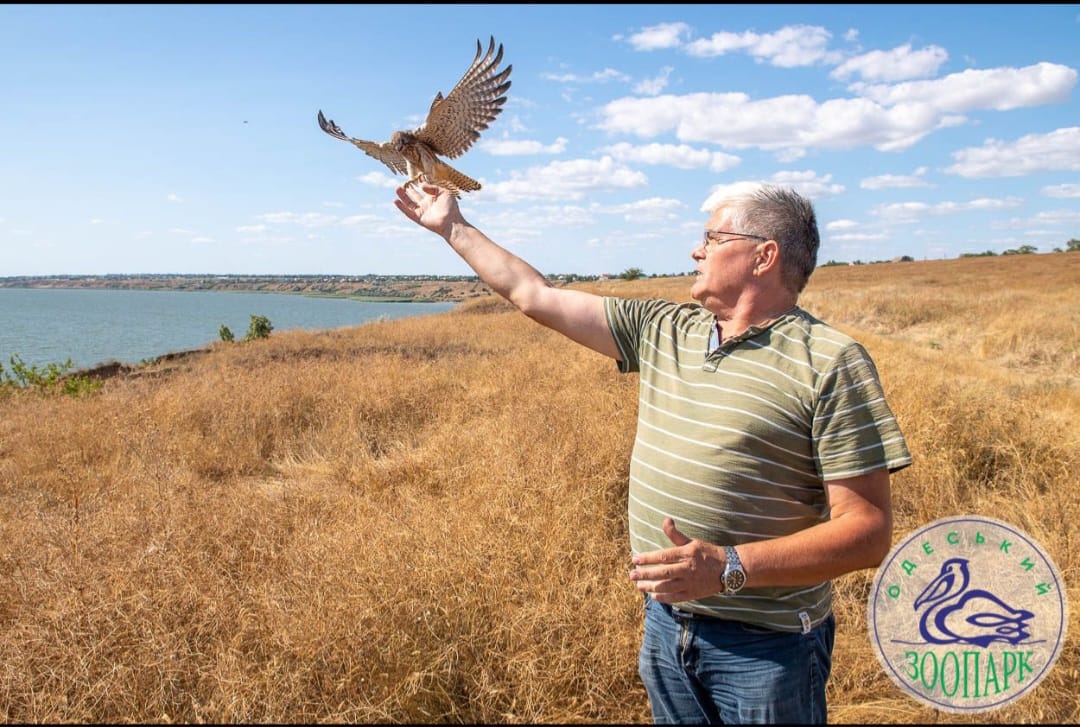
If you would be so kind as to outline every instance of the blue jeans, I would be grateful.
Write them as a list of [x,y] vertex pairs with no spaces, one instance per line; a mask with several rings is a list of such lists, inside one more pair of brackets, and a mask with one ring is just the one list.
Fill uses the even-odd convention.
[[639,656],[639,672],[647,691],[655,723],[780,723],[825,724],[827,719],[825,687],[830,671],[836,618],[832,615],[805,634],[777,631],[732,621],[695,616],[646,597],[644,636]]

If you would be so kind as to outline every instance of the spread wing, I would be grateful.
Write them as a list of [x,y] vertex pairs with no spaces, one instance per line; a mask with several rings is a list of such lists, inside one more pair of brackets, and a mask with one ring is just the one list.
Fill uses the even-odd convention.
[[403,156],[387,144],[378,143],[354,138],[346,136],[338,126],[331,120],[327,120],[320,109],[318,113],[318,122],[321,129],[328,134],[334,137],[351,143],[372,157],[386,165],[391,171],[401,174],[407,174],[407,163]]
[[508,66],[502,71],[497,70],[503,56],[503,47],[500,43],[496,54],[493,36],[486,54],[481,58],[482,46],[478,39],[475,59],[463,76],[446,97],[438,93],[432,103],[426,121],[414,133],[439,154],[453,159],[465,152],[496,117],[506,100],[505,93],[511,85],[509,78],[512,66]]

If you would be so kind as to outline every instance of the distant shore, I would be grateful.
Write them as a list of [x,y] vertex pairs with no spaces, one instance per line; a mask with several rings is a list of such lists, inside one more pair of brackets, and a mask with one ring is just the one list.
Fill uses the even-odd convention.
[[204,274],[107,274],[97,275],[13,276],[0,278],[0,288],[43,288],[135,290],[222,291],[285,293],[330,297],[345,297],[374,302],[460,302],[469,298],[491,294],[491,290],[475,276],[438,276],[432,275],[398,276],[367,275],[355,276],[325,275],[226,275]]

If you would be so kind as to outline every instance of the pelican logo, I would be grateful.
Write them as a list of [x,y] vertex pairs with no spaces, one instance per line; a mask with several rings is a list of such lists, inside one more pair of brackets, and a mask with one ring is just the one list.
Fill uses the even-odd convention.
[[868,601],[869,630],[878,658],[893,681],[919,701],[949,712],[974,713],[997,709],[1031,691],[1050,671],[1064,644],[1067,621],[1066,587],[1051,559],[1030,537],[1002,521],[972,516],[939,519],[919,529],[893,549],[878,570]]

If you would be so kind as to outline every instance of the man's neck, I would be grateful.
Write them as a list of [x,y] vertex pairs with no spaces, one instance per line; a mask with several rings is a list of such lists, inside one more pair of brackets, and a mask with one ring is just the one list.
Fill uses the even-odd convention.
[[739,335],[752,327],[764,327],[795,308],[797,304],[797,296],[777,297],[767,303],[763,301],[724,313],[716,313],[717,327],[721,342]]

